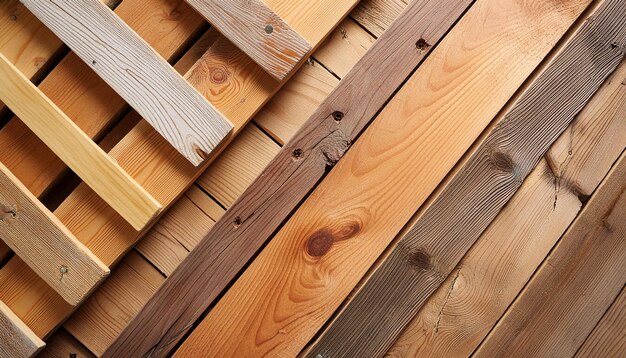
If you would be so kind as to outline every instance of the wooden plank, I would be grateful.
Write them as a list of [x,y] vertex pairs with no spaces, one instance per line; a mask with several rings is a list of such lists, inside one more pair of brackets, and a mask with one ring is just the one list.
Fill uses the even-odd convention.
[[44,280],[62,296],[70,305],[78,305],[109,273],[109,269],[66,229],[64,225],[31,194],[4,165],[0,163],[0,232],[0,238]]
[[353,18],[371,33],[375,36],[380,36],[402,12],[410,1],[408,0],[389,0],[385,1],[375,0],[362,0],[356,8],[352,15]]
[[21,0],[23,4],[51,29],[86,63],[138,112],[175,148],[194,165],[200,165],[213,150],[232,130],[232,124],[196,90],[185,81],[165,60],[131,29],[112,11],[98,0],[76,2],[72,0],[52,0],[48,1],[28,0]]
[[290,75],[306,57],[312,49],[311,45],[261,0],[220,0],[216,1],[194,0],[185,0],[201,14],[227,38],[255,61],[261,67],[280,82]]
[[[603,3],[593,15],[593,21],[585,21],[575,34],[533,81],[455,174],[433,201],[418,216],[415,223],[369,277],[345,308],[309,350],[308,355],[327,354],[341,356],[346,353],[369,356],[383,356],[427,299],[443,283],[462,258],[517,190],[551,145],[566,128],[604,81],[616,68],[624,56],[622,50],[611,43],[626,40],[626,27],[618,9],[625,9],[626,0],[611,0]],[[559,93],[554,97],[545,97],[545,93]],[[357,332],[350,327],[362,327]]]
[[[550,165],[543,160],[470,250],[450,276],[426,302],[387,354],[394,357],[415,356],[470,356],[520,292],[546,256],[575,218],[581,208],[626,147],[626,87],[620,84],[626,76],[626,62],[622,61],[619,67],[605,82],[601,88],[546,154],[546,158],[559,158]],[[485,260],[484,257],[498,257],[498,260]],[[479,294],[481,299],[467,299]]]
[[[419,37],[413,41],[378,41],[353,72],[343,79],[344,85],[337,88],[294,139],[275,158],[257,180],[215,226],[212,231],[196,248],[159,290],[108,351],[108,355],[128,353],[128,346],[135,347],[134,353],[141,354],[157,350],[166,353],[209,305],[292,210],[324,174],[328,165],[339,159],[347,147],[338,134],[336,117],[349,135],[356,136],[386,102],[427,53],[414,47]],[[436,44],[469,2],[450,3],[450,7],[441,7],[438,2],[427,2],[419,1],[389,33],[389,37],[405,34],[411,39],[412,34],[418,33],[431,44]],[[189,288],[185,283],[189,277],[197,278],[196,268],[211,265],[198,280],[192,293],[184,295]],[[364,85],[384,74],[388,78],[376,92]],[[180,309],[165,316],[160,313],[172,300],[182,303],[173,308]],[[294,150],[301,148],[303,153],[311,153],[294,162]],[[423,22],[423,31],[412,31],[425,17],[433,20]],[[359,98],[348,104],[344,102],[346,98]],[[285,163],[291,163],[289,170],[281,170]],[[148,326],[156,328],[147,333],[142,328]],[[248,205],[253,197],[258,205]],[[211,237],[230,238],[212,241]],[[165,319],[157,321],[155,314]],[[372,66],[373,63],[381,63],[381,66]],[[340,119],[339,111],[345,114]],[[226,258],[229,263],[222,264]],[[218,257],[211,257],[219,252]]]
[[[513,304],[476,351],[475,357],[509,356],[573,356],[626,284],[626,179],[626,153],[624,153],[568,231],[554,249]],[[621,3],[621,8],[613,8],[614,14],[619,14],[618,9],[625,9]]]
[[33,357],[42,349],[45,347],[45,343],[30,330],[1,300],[0,303],[0,340],[3,344],[0,344],[0,355],[4,357],[13,358]]
[[95,358],[95,356],[71,335],[66,331],[61,329],[46,340],[46,348],[37,356],[40,358],[66,358],[70,357],[77,358]]
[[158,215],[162,206],[153,198],[130,176],[96,144],[50,100],[9,62],[4,56],[0,53],[0,74],[2,78],[2,86],[0,86],[0,99],[63,161],[106,202],[131,224],[139,232]]
[[576,354],[576,357],[617,357],[626,352],[626,286],[619,295],[597,325]]
[[[235,47],[220,37],[187,74],[187,78],[229,118],[236,124],[236,132],[226,140],[230,141],[281,86]],[[146,122],[140,122],[109,154],[163,205],[169,206],[185,191],[202,172],[217,153],[201,168],[195,168],[166,143]],[[104,262],[109,265],[115,264],[143,234],[136,232],[84,185],[80,185],[55,212],[62,222]],[[0,298],[39,335],[45,336],[71,313],[71,309],[17,258],[13,258],[0,271]],[[351,9],[355,2],[339,2],[331,0],[307,1],[273,0],[267,3],[312,44],[316,46],[323,40]]]

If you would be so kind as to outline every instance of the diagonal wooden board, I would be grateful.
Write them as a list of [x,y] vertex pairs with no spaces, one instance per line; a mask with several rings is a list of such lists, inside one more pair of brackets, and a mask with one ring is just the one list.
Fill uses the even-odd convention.
[[[279,351],[287,355],[296,355],[319,329],[362,277],[396,234],[436,187],[585,8],[589,1],[562,3],[555,7],[552,1],[542,1],[523,6],[518,3],[487,0],[475,3],[422,64],[338,164],[307,199],[180,348],[177,355],[194,355],[268,354]],[[217,265],[229,265],[222,258]]]
[[[164,354],[181,337],[178,333],[188,328],[256,251],[324,173],[332,160],[338,160],[347,148],[334,133],[338,133],[338,125],[354,138],[394,93],[396,89],[425,57],[431,46],[416,48],[415,43],[421,39],[434,45],[439,41],[472,1],[451,1],[447,7],[441,7],[438,1],[419,0],[389,30],[388,34],[379,39],[356,67],[324,102],[312,117],[263,172],[260,177],[243,195],[207,237],[228,237],[229,241],[216,242],[209,239],[203,240],[125,330],[106,353],[113,356],[128,351],[131,344],[139,355],[152,349]],[[197,277],[195,270],[198,264],[215,263],[208,271],[221,270],[200,276],[203,282],[193,286],[196,290],[191,294],[186,294],[188,279]],[[177,312],[164,317],[159,313],[166,307],[181,309]],[[376,92],[365,84],[377,83],[384,74],[387,80],[379,84]],[[230,240],[237,244],[228,249],[213,247],[214,243],[229,245]],[[294,150],[301,147],[304,157],[294,161]],[[233,223],[238,217],[245,218],[234,231]],[[157,325],[162,328],[146,332],[141,328]],[[174,307],[168,304],[172,300],[185,303]],[[288,170],[276,170],[286,163],[291,164]],[[227,258],[237,259],[226,264],[220,263]],[[353,98],[358,100],[342,103],[345,98]],[[218,258],[211,256],[218,252],[224,253]],[[407,33],[408,39],[396,36]],[[245,251],[241,251],[242,245],[249,245]],[[255,198],[255,204],[251,205],[250,198]],[[332,149],[338,143],[340,150]],[[415,32],[410,30],[420,26]],[[279,202],[271,200],[281,198]]]
[[233,127],[223,115],[196,90],[183,79],[165,60],[131,29],[110,9],[98,0],[79,1],[69,0],[20,0],[32,12],[71,48],[86,63],[138,112],[174,147],[195,166],[200,165],[207,157],[231,131]]
[[0,303],[0,356],[10,358],[16,358],[33,357],[45,347],[45,343],[30,330],[1,300]]
[[[412,227],[340,313],[306,354],[311,357],[317,354],[339,356],[352,355],[383,356],[391,345],[430,295],[439,287],[516,191],[553,142],[567,127],[625,56],[621,46],[626,43],[626,22],[620,12],[626,8],[626,0],[606,0],[594,13],[526,90],[504,117],[486,137],[432,203],[421,213]],[[558,94],[552,97],[545,94]]]
[[585,357],[617,357],[621,354],[626,351],[626,285],[589,336],[586,339],[584,343],[576,354],[576,358]]
[[277,80],[281,81],[290,75],[300,62],[304,60],[312,48],[310,44],[266,5],[260,0],[185,0],[201,14],[227,38]]

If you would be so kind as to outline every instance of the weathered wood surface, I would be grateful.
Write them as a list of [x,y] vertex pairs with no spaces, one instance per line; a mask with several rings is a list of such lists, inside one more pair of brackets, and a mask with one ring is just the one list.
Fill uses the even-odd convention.
[[[427,299],[445,280],[462,258],[517,190],[539,160],[618,65],[624,56],[621,45],[626,39],[626,28],[621,12],[626,6],[625,0],[610,0],[603,3],[590,21],[586,21],[576,34],[542,72],[489,134],[437,197],[419,216],[416,222],[364,285],[308,352],[308,356],[323,355],[343,356],[350,355],[383,356]],[[546,93],[558,93],[558,97],[545,97]]]
[[17,358],[32,357],[36,355],[39,351],[45,347],[45,343],[30,330],[1,300],[0,303],[0,356],[10,358]]
[[69,232],[61,222],[30,193],[4,165],[0,163],[0,212],[0,238],[45,281],[53,288],[71,305],[78,305],[109,273],[109,269]]
[[576,357],[618,357],[626,351],[626,285],[620,294],[585,341],[582,346],[576,354]]
[[160,213],[161,205],[149,194],[96,144],[44,94],[18,71],[19,70],[0,53],[0,99],[62,160],[109,205],[113,208],[139,232],[143,229]]
[[[251,60],[221,37],[209,49],[187,74],[186,78],[226,115],[236,126],[235,132],[227,139],[228,143],[283,84],[275,81]],[[193,182],[203,171],[218,151],[200,168],[195,168],[181,156],[145,122],[140,122],[111,150],[110,155],[153,196],[165,206],[171,205]],[[144,233],[137,233],[112,210],[84,185],[80,185],[55,211],[56,216],[108,266],[115,264]],[[13,258],[0,271],[0,296],[29,327],[40,336],[45,336],[71,313],[71,308],[17,258]],[[305,1],[295,3],[291,0],[272,0],[267,3],[315,47],[319,44],[348,13],[356,1],[348,4],[331,0]],[[115,10],[120,9],[126,1]]]
[[[570,357],[575,354],[623,288],[626,282],[626,156],[625,152],[578,217],[515,301],[474,354],[476,357],[515,356],[523,357],[532,356]],[[613,8],[616,14],[626,8],[622,2],[621,8]]]
[[286,78],[309,53],[312,49],[311,45],[261,0],[185,0],[194,8],[212,25],[234,44],[277,80],[281,81]]
[[[261,175],[262,180],[257,180],[213,229],[159,290],[155,296],[131,323],[106,354],[114,355],[118,352],[127,352],[128,346],[141,347],[139,352],[156,351],[165,354],[199,316],[202,312],[279,225],[282,221],[325,173],[328,167],[340,158],[347,146],[336,127],[340,126],[345,134],[353,138],[359,133],[425,56],[430,48],[416,48],[415,44],[422,36],[425,42],[436,44],[467,6],[470,1],[458,1],[442,9],[437,2],[420,2],[390,29],[386,41],[378,42],[352,73],[344,79],[344,85],[336,89],[293,140],[284,148]],[[185,283],[189,277],[198,277],[199,281],[192,288]],[[377,90],[373,91],[362,83],[377,83]],[[403,38],[394,40],[394,33],[409,36],[410,41]],[[167,304],[171,299],[182,303],[174,307]],[[359,102],[344,103],[345,98],[356,98]],[[197,267],[203,267],[206,274],[198,275]],[[166,308],[179,309],[164,314],[161,310]],[[422,22],[422,28],[415,32],[413,26]],[[142,329],[149,326],[159,327],[148,332]],[[211,240],[212,237],[224,237],[230,240]],[[379,82],[384,73],[387,81]],[[193,289],[193,293],[186,294],[186,289]],[[390,67],[398,70],[387,72]],[[281,168],[288,162],[289,168]],[[218,258],[213,256],[221,252]],[[223,264],[224,259],[230,263]]]
[[73,336],[63,329],[60,329],[54,334],[46,340],[46,346],[37,357],[42,358],[95,358],[95,356],[87,349],[78,342]]
[[51,29],[86,63],[157,130],[166,140],[194,165],[200,165],[206,158],[232,130],[232,124],[210,103],[195,89],[184,80],[165,60],[131,29],[111,10],[98,0],[92,0],[77,2],[73,0],[21,0],[23,4]]
[[[573,122],[552,146],[542,161],[468,252],[450,276],[426,302],[386,355],[393,357],[420,357],[424,356],[447,357],[470,356],[506,310],[571,223],[626,147],[626,86],[621,84],[626,75],[626,61],[622,61],[619,67],[606,81]],[[498,257],[498,260],[484,260],[491,257]]]

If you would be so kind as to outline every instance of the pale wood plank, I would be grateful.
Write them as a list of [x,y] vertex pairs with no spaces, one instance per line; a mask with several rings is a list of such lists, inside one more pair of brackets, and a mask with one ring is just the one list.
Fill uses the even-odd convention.
[[[474,5],[433,51],[381,113],[230,289],[177,351],[177,356],[255,356],[280,353],[289,356],[298,354],[355,286],[394,237],[456,163],[588,4],[583,1],[556,4],[552,1],[525,3],[486,0]],[[346,141],[341,121],[338,127],[338,142]],[[416,41],[407,41],[415,48]],[[202,267],[203,275],[210,271]]]
[[37,136],[105,201],[132,225],[139,232],[158,215],[162,206],[83,132],[53,103],[35,86],[16,69],[4,56],[0,53],[0,72],[2,84],[0,88],[0,97],[8,106]]
[[112,11],[98,0],[93,0],[77,2],[72,0],[52,0],[48,1],[22,0],[23,4],[51,29],[86,63],[135,109],[175,148],[194,165],[200,165],[213,150],[232,130],[232,125],[197,91],[184,80],[165,60],[131,29]]
[[36,355],[39,351],[45,347],[45,343],[30,330],[1,300],[0,303],[0,356],[10,358],[17,358],[32,357]]
[[70,334],[65,329],[61,329],[56,332],[50,338],[46,339],[46,348],[36,357],[41,358],[94,358],[95,356]]
[[576,357],[618,357],[626,352],[626,286],[619,295],[597,325],[576,354]]
[[287,77],[307,55],[312,49],[311,45],[272,10],[260,0],[185,0],[201,14],[227,38],[277,80],[281,81]]
[[0,163],[0,222],[0,238],[45,281],[53,288],[70,304],[77,305],[109,274],[109,269],[65,228],[63,224],[30,193],[4,165]]
[[362,0],[356,8],[352,15],[353,18],[375,36],[380,36],[400,14],[406,7],[410,0]]

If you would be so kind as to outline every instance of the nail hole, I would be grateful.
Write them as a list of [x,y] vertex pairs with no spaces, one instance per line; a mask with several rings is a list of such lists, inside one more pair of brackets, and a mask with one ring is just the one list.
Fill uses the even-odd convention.
[[336,111],[332,113],[332,116],[335,121],[340,122],[344,117],[344,113],[339,111]]
[[618,47],[618,46],[617,42],[612,42],[610,45],[612,49],[614,49]]
[[241,217],[237,216],[233,221],[233,223],[236,229],[238,227],[242,224],[242,220]]
[[69,357],[72,358],[77,358],[77,354],[75,353],[70,353]]
[[95,61],[94,59],[92,62],[92,65],[96,65],[97,63],[96,59]]
[[265,28],[265,32],[268,34],[272,34],[274,30],[273,26],[271,25],[267,25]]
[[427,42],[427,41],[422,38],[420,38],[416,43],[416,48],[421,51],[424,51],[430,47],[430,46]]
[[292,152],[292,156],[294,160],[298,160],[303,158],[304,154],[303,150],[299,148],[297,148]]
[[11,15],[10,18],[10,20],[15,22],[16,20],[17,22],[17,16],[15,15]]

